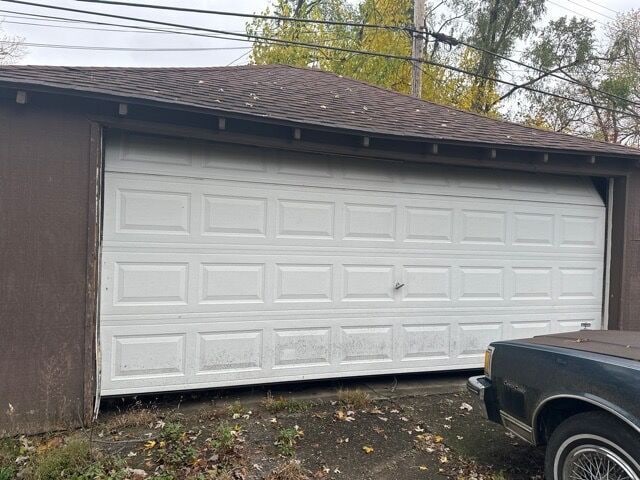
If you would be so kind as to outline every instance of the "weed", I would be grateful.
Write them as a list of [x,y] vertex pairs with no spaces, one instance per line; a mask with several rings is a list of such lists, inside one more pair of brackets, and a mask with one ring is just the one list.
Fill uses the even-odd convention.
[[283,463],[277,466],[266,478],[266,480],[308,480],[309,477],[307,473],[302,467],[299,461],[292,460]]
[[297,442],[303,435],[302,431],[297,425],[292,428],[281,428],[278,432],[277,438],[275,444],[277,448],[279,453],[284,456],[290,456],[294,455]]
[[247,414],[247,409],[238,401],[237,401],[228,406],[229,413],[233,416],[241,416]]
[[165,465],[169,467],[180,467],[192,463],[195,459],[198,452],[196,448],[191,445],[185,429],[182,424],[175,422],[168,422],[163,427],[160,435],[161,441],[157,450],[158,460]]
[[147,426],[154,424],[157,419],[156,412],[146,408],[142,408],[139,406],[135,406],[127,411],[107,416],[104,426],[108,431],[118,431],[123,429]]
[[262,404],[265,409],[271,413],[275,414],[286,410],[289,413],[300,413],[305,412],[311,408],[312,403],[299,400],[288,399],[281,396],[275,397],[269,391],[266,397]]
[[177,422],[167,422],[162,428],[160,436],[164,441],[169,442],[177,442],[182,440],[186,435],[186,431],[181,423]]
[[13,467],[5,466],[1,466],[0,469],[0,480],[13,480],[15,477],[16,473]]
[[83,476],[92,463],[91,451],[88,442],[81,440],[72,440],[59,448],[49,450],[38,456],[33,459],[33,466],[31,470],[31,477],[35,480],[51,480],[92,478]]
[[350,389],[339,389],[337,393],[337,397],[339,402],[345,406],[360,410],[369,407],[372,401],[369,394],[359,389],[352,390]]
[[[18,442],[12,439],[0,439],[0,467],[10,467],[14,464],[15,460],[20,454],[20,446]],[[3,478],[0,475],[0,480]]]
[[240,434],[240,428],[234,428],[225,423],[221,423],[216,430],[212,445],[219,457],[222,458],[231,454],[234,453]]

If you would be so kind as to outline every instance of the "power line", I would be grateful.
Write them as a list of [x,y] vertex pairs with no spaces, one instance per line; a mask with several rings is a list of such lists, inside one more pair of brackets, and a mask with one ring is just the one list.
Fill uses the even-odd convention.
[[620,14],[620,12],[607,6],[593,0],[585,0],[588,2],[599,7],[607,10],[613,12],[611,13]]
[[[243,50],[250,49],[252,47],[177,47],[173,48],[169,47],[165,48],[160,47],[156,48],[136,47],[116,47],[102,46],[80,45],[56,44],[30,43],[26,42],[20,44],[27,47],[78,50],[112,51],[148,52],[184,52],[207,51]],[[1,44],[6,42],[0,41]]]
[[405,26],[399,26],[342,21],[312,19],[308,19],[296,17],[285,17],[273,15],[259,14],[252,14],[236,12],[190,8],[184,7],[157,5],[152,5],[126,2],[115,0],[77,0],[75,1],[95,4],[114,5],[139,8],[147,8],[159,10],[179,11],[185,13],[209,14],[214,15],[267,20],[284,21],[300,23],[318,24],[336,26],[344,26],[360,28],[367,28],[409,31],[411,27],[409,25]]
[[615,18],[612,17],[606,14],[600,12],[587,6],[583,5],[580,4],[573,0],[565,0],[568,1],[568,2],[578,6],[579,7],[599,15],[610,20],[615,21]]
[[[39,23],[25,22],[10,20],[6,20],[1,23],[3,23],[41,27],[56,28],[60,28],[73,30],[96,31],[106,32],[127,33],[159,34],[179,34],[182,32],[167,30],[152,30],[118,29],[87,27],[75,26],[58,24],[58,25]],[[232,33],[240,33],[240,31],[236,31]]]
[[230,62],[226,65],[227,67],[231,66],[235,63],[251,53],[251,49],[250,51],[244,53]]
[[134,21],[144,22],[159,25],[183,28],[219,34],[237,36],[256,41],[270,42],[278,44],[296,46],[304,48],[320,49],[378,57],[412,62],[417,61],[426,64],[499,83],[518,87],[522,89],[563,99],[576,103],[620,114],[627,115],[640,119],[640,116],[613,108],[599,105],[531,87],[504,81],[493,77],[485,76],[457,67],[421,58],[416,58],[409,56],[351,49],[342,47],[330,46],[291,40],[286,40],[252,34],[237,34],[222,30],[212,29],[203,27],[189,26],[156,20],[144,19],[100,12],[91,12],[72,8],[47,5],[40,4],[23,0],[0,0],[6,2],[48,8],[57,10],[88,14]]
[[[38,14],[27,14],[46,19],[50,21],[81,23],[97,25],[121,27],[126,27],[144,32],[150,32],[173,33],[175,34],[218,39],[252,43],[251,40],[240,38],[232,38],[198,32],[188,31],[194,29],[188,26],[178,27],[180,30],[163,29],[155,27],[103,22],[94,20],[78,19]],[[58,9],[63,8],[53,6],[38,4],[33,5],[47,8]],[[22,13],[8,10],[0,10],[1,12]],[[132,18],[131,21],[148,21],[143,19],[138,19]],[[93,12],[79,11],[82,13],[93,14]],[[237,32],[228,32],[233,35],[237,35]],[[1,1],[12,1],[10,0],[0,0]]]
[[[96,4],[102,4],[151,9],[215,15],[234,16],[245,18],[253,18],[283,21],[296,21],[303,20],[307,23],[318,24],[341,25],[364,27],[393,29],[407,31],[415,38],[415,35],[422,35],[426,32],[415,27],[404,27],[400,26],[349,22],[341,22],[322,20],[300,19],[296,17],[283,17],[271,15],[245,14],[246,13],[213,10],[197,9],[182,7],[152,5],[128,2],[117,0],[77,0],[75,1]],[[563,81],[574,84],[605,96],[640,106],[640,103],[631,102],[626,98],[602,90],[544,69],[533,66],[467,42],[462,41],[440,33],[427,31],[426,34],[436,39],[440,39],[453,45],[460,44],[493,56],[536,71]],[[418,56],[412,52],[413,58]],[[574,0],[566,0],[574,3]]]
[[588,16],[556,2],[552,0],[546,0],[550,3],[569,12],[589,20],[591,20],[601,25],[605,26],[605,24],[601,21],[595,18],[591,17]]

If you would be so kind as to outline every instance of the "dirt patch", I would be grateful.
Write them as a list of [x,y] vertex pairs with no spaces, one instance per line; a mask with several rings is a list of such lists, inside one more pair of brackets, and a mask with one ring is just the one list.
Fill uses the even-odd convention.
[[148,479],[158,480],[207,479],[237,480],[370,479],[471,479],[484,480],[541,478],[542,453],[511,436],[502,428],[483,419],[476,399],[465,393],[392,397],[356,387],[335,388],[320,400],[301,399],[283,394],[254,396],[250,403],[232,396],[186,401],[181,398],[161,402],[152,400],[115,404],[92,429],[60,435],[7,440],[0,453],[0,480],[11,480],[19,474],[25,480],[45,478],[101,480]]

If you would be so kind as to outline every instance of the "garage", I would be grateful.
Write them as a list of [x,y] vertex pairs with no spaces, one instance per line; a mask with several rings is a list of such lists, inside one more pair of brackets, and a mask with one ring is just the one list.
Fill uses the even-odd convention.
[[606,208],[590,177],[474,169],[255,148],[143,134],[112,132],[105,138],[103,230],[100,304],[101,392],[103,396],[362,375],[474,368],[481,365],[485,345],[494,340],[580,329],[585,322],[598,329],[602,323]]

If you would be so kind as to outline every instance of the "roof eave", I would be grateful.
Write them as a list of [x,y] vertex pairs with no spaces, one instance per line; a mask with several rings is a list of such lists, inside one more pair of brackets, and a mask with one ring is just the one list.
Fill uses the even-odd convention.
[[566,149],[554,147],[540,147],[533,145],[529,146],[496,142],[480,142],[452,140],[440,137],[432,137],[391,133],[374,129],[363,130],[322,123],[298,122],[282,117],[247,113],[223,107],[215,108],[177,101],[161,100],[152,96],[140,95],[132,96],[92,89],[76,87],[72,85],[61,85],[57,83],[32,81],[0,79],[0,86],[18,89],[28,87],[29,90],[43,93],[81,97],[117,103],[125,103],[206,114],[287,126],[294,128],[302,128],[363,136],[370,136],[389,139],[465,147],[489,149],[493,148],[507,150],[528,152],[551,153],[567,155],[580,155],[632,160],[640,160],[640,152],[624,154],[619,152],[594,150]]

